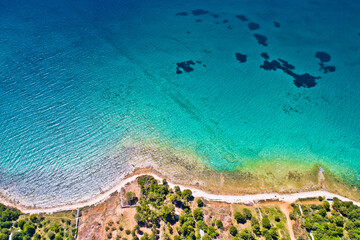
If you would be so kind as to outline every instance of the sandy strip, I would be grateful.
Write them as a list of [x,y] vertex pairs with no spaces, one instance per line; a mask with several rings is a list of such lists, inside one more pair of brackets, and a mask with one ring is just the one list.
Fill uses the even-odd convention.
[[[302,192],[290,194],[267,193],[263,194],[235,195],[222,195],[212,194],[195,188],[177,184],[168,183],[170,187],[178,186],[182,189],[190,189],[192,192],[194,197],[200,197],[207,200],[231,203],[248,203],[261,201],[274,200],[282,201],[290,203],[294,202],[300,198],[311,198],[321,196],[328,198],[336,197],[343,201],[352,201],[355,205],[360,206],[360,203],[333,193],[324,190],[316,191]],[[97,204],[106,200],[113,193],[117,191],[119,192],[127,184],[135,180],[140,176],[147,175],[151,175],[160,182],[164,178],[152,173],[143,173],[135,175],[126,178],[110,189],[87,201],[66,205],[47,208],[30,208],[15,204],[5,200],[6,199],[0,199],[2,203],[10,207],[14,207],[27,214],[52,213],[77,209]]]

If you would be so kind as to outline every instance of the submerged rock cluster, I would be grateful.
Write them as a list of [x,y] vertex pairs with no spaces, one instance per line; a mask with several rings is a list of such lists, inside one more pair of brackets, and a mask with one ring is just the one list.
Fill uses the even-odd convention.
[[[286,60],[279,58],[272,60],[270,60],[269,54],[265,52],[261,52],[261,56],[264,60],[260,67],[262,69],[269,71],[273,71],[280,70],[284,73],[291,77],[295,86],[298,87],[311,88],[317,86],[317,80],[321,78],[320,76],[314,76],[309,73],[302,73],[300,74],[295,72],[295,66],[289,63]],[[260,24],[250,20],[250,18],[241,14],[239,14],[234,17],[243,22],[248,22],[247,26],[248,30],[257,32],[253,34],[253,36],[259,45],[263,47],[268,47],[268,37],[258,32],[260,29]],[[336,71],[336,67],[326,64],[331,61],[331,56],[327,53],[322,51],[318,51],[314,56],[320,60],[319,64],[321,68],[318,70],[325,74]],[[192,15],[197,17],[205,15],[209,15],[216,19],[220,18],[222,16],[219,14],[210,12],[206,10],[200,9],[196,9],[189,12],[180,12],[175,15],[178,16],[185,16]],[[184,72],[190,72],[194,70],[193,66],[196,63],[190,60],[191,61],[186,61],[177,63],[176,73],[180,74]],[[245,63],[247,60],[247,55],[242,53],[237,52],[235,55],[236,60],[241,63]],[[226,24],[230,23],[228,18],[222,20],[216,21],[215,24]],[[272,21],[273,27],[280,28],[281,24],[277,21]],[[229,24],[226,29],[232,30],[234,28]],[[198,18],[195,22],[202,22],[202,19]]]

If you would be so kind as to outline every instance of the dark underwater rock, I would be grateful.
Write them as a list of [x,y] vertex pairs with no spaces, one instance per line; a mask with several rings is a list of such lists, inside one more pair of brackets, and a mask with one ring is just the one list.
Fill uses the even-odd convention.
[[251,21],[248,25],[248,28],[253,31],[254,30],[256,30],[260,28],[260,25],[256,23],[252,22]]
[[210,12],[202,9],[195,9],[197,10],[193,10],[191,11],[194,16],[197,16],[207,14]]
[[236,17],[242,21],[248,21],[249,20],[246,16],[242,15],[236,15]]
[[239,53],[235,53],[235,56],[237,60],[241,63],[243,63],[247,61],[247,55]]
[[257,40],[257,41],[260,45],[267,46],[268,46],[267,41],[267,37],[263,35],[259,34],[254,34],[254,36]]
[[273,21],[273,23],[276,28],[280,28],[280,23],[276,21]]
[[191,66],[196,64],[191,60],[188,61],[186,61],[177,63],[176,73],[179,74],[183,73],[184,72],[189,73],[187,72],[191,72],[195,69]]

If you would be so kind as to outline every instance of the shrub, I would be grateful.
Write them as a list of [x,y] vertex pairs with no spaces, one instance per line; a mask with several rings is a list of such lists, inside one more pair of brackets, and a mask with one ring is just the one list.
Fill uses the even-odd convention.
[[216,223],[217,228],[222,229],[223,227],[223,222],[221,220],[217,220]]
[[252,214],[250,210],[246,208],[244,208],[243,211],[243,213],[246,219],[250,220],[252,218]]
[[131,230],[128,229],[124,232],[128,235],[130,235],[131,231]]
[[280,222],[280,217],[279,216],[275,216],[275,220],[276,222]]

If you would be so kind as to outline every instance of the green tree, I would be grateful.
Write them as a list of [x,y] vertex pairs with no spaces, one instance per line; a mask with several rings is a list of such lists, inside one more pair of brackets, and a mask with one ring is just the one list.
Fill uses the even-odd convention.
[[261,229],[259,224],[255,224],[251,227],[253,228],[253,232],[257,235],[260,236],[261,234]]
[[55,233],[51,231],[49,233],[48,231],[48,236],[50,240],[53,240],[55,237]]
[[327,214],[326,210],[323,208],[322,208],[316,212],[323,217],[325,217]]
[[171,238],[166,232],[163,237],[164,239],[165,240],[171,240]]
[[266,215],[264,218],[263,216],[262,222],[262,226],[267,229],[270,229],[271,228],[271,224],[269,219]]
[[163,219],[165,223],[169,222],[173,222],[175,218],[175,207],[172,205],[163,205],[160,211],[160,215]]
[[234,215],[234,217],[237,222],[237,223],[241,223],[242,224],[246,223],[246,219],[244,215],[239,212],[235,212]]
[[326,211],[330,211],[330,205],[328,201],[324,201],[322,204],[322,206]]
[[55,240],[63,240],[63,239],[62,235],[58,234],[57,234],[54,239]]
[[182,206],[182,203],[180,195],[176,194],[171,194],[169,198],[172,203],[176,205],[175,206],[179,207]]
[[23,234],[20,232],[14,232],[12,236],[12,240],[23,240]]
[[200,208],[196,208],[193,213],[195,220],[198,221],[203,220],[203,213],[201,209]]
[[182,194],[182,198],[187,201],[191,201],[193,199],[192,192],[190,189],[186,189],[184,190],[183,190]]
[[24,230],[25,234],[26,234],[31,237],[32,236],[35,234],[35,227],[32,225],[28,223],[27,223],[25,224],[24,225]]
[[305,224],[306,225],[304,225],[307,230],[310,231],[311,230],[313,225],[308,218],[307,220],[306,218]]
[[22,219],[18,221],[18,226],[22,231],[23,229],[23,227],[26,222],[24,219]]
[[0,233],[0,240],[8,240],[9,239],[9,235],[4,233]]
[[136,194],[134,192],[128,191],[130,192],[126,192],[125,197],[127,203],[132,205],[133,204],[134,204],[137,198],[136,199]]
[[181,190],[179,186],[175,186],[174,189],[175,193],[179,195],[181,195]]
[[222,229],[223,227],[223,222],[221,220],[217,220],[216,223],[217,228]]
[[38,222],[38,217],[37,216],[33,214],[33,215],[30,216],[30,218],[31,222],[36,223]]
[[[211,237],[207,234],[205,234],[202,238],[202,240],[211,240]],[[174,238],[174,240],[175,240],[175,239]]]
[[149,240],[149,236],[148,233],[145,232],[141,238],[139,239],[142,240]]
[[344,218],[342,216],[339,216],[335,217],[334,221],[337,226],[342,227],[344,226]]
[[231,226],[229,230],[229,231],[232,236],[236,236],[238,232],[237,228],[235,226]]
[[253,235],[248,229],[245,229],[241,231],[239,235],[241,239],[248,240],[253,240],[255,239]]
[[142,225],[143,223],[144,217],[142,213],[136,213],[134,216],[135,221],[139,224]]
[[37,233],[33,235],[33,239],[36,240],[41,240],[41,235]]
[[273,240],[275,240],[279,239],[279,235],[277,229],[275,228],[271,228],[269,232],[269,233],[271,236]]
[[203,201],[201,200],[203,199],[197,199],[197,203],[198,207],[203,207],[204,205]]

